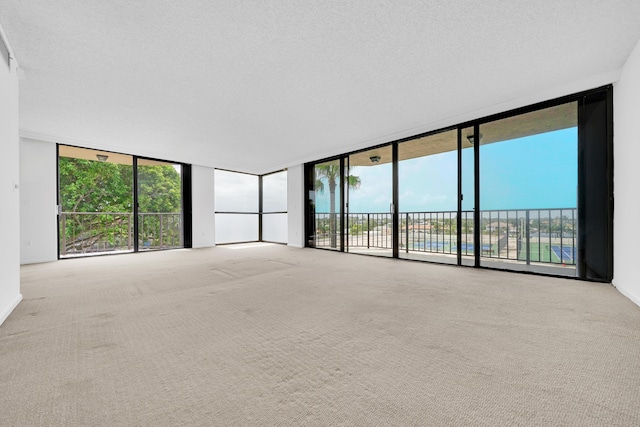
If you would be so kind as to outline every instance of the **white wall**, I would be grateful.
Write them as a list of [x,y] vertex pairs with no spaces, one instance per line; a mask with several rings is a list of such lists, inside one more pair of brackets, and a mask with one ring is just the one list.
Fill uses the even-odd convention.
[[21,264],[57,261],[57,241],[58,235],[57,231],[56,196],[57,189],[56,152],[56,145],[52,143],[33,140],[22,138],[20,142],[20,258]]
[[304,165],[297,165],[288,168],[287,183],[287,196],[288,218],[288,245],[291,246],[301,248],[305,246],[304,219]]
[[211,247],[215,245],[215,214],[214,181],[215,169],[202,166],[192,165],[192,242],[193,248]]
[[0,58],[0,160],[0,198],[1,202],[0,215],[0,222],[3,226],[0,248],[0,324],[2,324],[22,299],[20,292],[20,234],[19,225],[20,221],[19,212],[19,155],[18,90],[17,65],[16,61],[11,61],[11,67],[8,67],[5,61]]
[[613,283],[619,291],[640,306],[640,281],[637,264],[637,248],[640,243],[640,229],[638,225],[640,192],[638,185],[640,181],[640,134],[637,125],[640,120],[640,41],[623,67],[620,79],[614,86],[614,183],[615,199],[614,222],[614,276]]

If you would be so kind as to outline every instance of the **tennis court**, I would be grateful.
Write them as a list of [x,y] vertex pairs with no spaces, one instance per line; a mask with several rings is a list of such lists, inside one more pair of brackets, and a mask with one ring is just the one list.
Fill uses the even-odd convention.
[[[438,241],[430,242],[414,242],[413,245],[410,245],[410,249],[416,250],[439,251],[446,250],[452,253],[457,253],[457,246],[453,246],[449,247],[449,242],[444,242]],[[474,244],[461,244],[461,250],[463,254],[474,253]],[[483,244],[482,247],[483,252],[487,253],[492,250],[492,245],[487,244]]]
[[[575,264],[575,259],[576,249],[572,246],[567,246],[553,245],[542,243],[541,244],[530,242],[530,261],[537,262],[544,262],[560,264],[560,263],[567,264]],[[524,244],[520,251],[518,258],[520,260],[526,260],[526,248]]]
[[574,258],[576,250],[574,246],[567,246],[551,245],[551,250],[557,258],[558,262],[570,263],[574,263]]
[[413,244],[413,248],[416,249],[422,249],[433,250],[435,249],[440,250],[444,248],[446,246],[448,246],[448,242],[414,242]]
[[[462,252],[473,252],[474,250],[474,244],[462,244],[461,247]],[[482,244],[482,250],[485,251],[490,251],[492,248],[492,246],[488,244],[484,244],[483,246]],[[452,251],[457,251],[457,247],[453,246],[455,247],[452,247]]]

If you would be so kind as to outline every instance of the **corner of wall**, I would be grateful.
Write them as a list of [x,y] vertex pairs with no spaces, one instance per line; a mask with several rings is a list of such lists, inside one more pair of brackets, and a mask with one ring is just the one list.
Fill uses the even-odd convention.
[[0,164],[0,200],[2,200],[2,209],[0,209],[0,223],[4,224],[2,244],[0,248],[0,270],[2,274],[0,281],[0,324],[4,321],[22,299],[20,292],[20,255],[17,249],[20,245],[20,233],[19,228],[20,218],[19,136],[19,112],[17,65],[3,31],[0,27],[0,37],[9,52],[9,61],[0,58],[0,123],[0,149],[2,153]]
[[4,322],[18,305],[22,300],[23,298],[22,294],[18,294],[18,295],[14,297],[13,301],[11,302],[5,307],[0,312],[0,324],[1,326]]
[[304,235],[304,205],[305,201],[304,194],[304,165],[297,165],[288,168],[287,181],[287,196],[288,218],[288,246],[298,248],[304,247],[305,236]]
[[211,247],[215,247],[215,228],[214,205],[215,201],[214,194],[214,169],[208,167],[193,165],[192,168],[192,246],[194,249]]
[[56,202],[57,192],[56,147],[55,143],[20,138],[20,180],[21,184],[20,203],[20,264],[27,264],[57,261],[58,250],[57,243],[57,215]]
[[637,123],[640,116],[640,106],[638,102],[640,95],[640,42],[639,40],[622,69],[619,81],[614,84],[614,187],[615,200],[614,221],[614,273],[613,284],[620,292],[640,307],[640,282],[637,277],[635,249],[640,238],[640,229],[637,225],[637,209],[636,204],[638,192],[637,183],[640,178],[637,162],[640,157],[640,140],[637,133]]
[[614,282],[614,286],[619,292],[630,300],[637,305],[640,306],[640,294],[636,294],[633,290],[621,285],[616,285]]

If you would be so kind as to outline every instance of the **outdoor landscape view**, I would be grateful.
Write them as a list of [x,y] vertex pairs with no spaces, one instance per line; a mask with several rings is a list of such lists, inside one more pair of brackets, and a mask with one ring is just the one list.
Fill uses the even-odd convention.
[[[133,160],[131,156],[103,154],[108,159],[101,160],[91,150],[69,149],[82,152],[83,158],[65,156],[65,148],[61,147],[61,154],[59,158],[59,198],[60,256],[64,257],[95,253],[133,251],[136,237],[134,233],[134,193]],[[137,168],[138,234],[138,250],[166,249],[182,246],[182,204],[180,166],[163,162],[139,159]],[[97,160],[89,160],[92,155]]]
[[[461,182],[462,187],[461,238],[458,242],[458,172],[457,129],[398,144],[398,245],[400,258],[435,260],[439,262],[456,263],[459,249],[463,258],[462,263],[472,265],[476,249],[480,251],[481,265],[496,266],[500,263],[531,264],[550,264],[568,270],[567,275],[575,274],[577,234],[577,128],[571,110],[574,106],[569,104],[563,111],[568,112],[559,118],[558,111],[542,111],[528,117],[492,122],[480,126],[480,138],[475,138],[472,128],[463,130]],[[344,251],[390,256],[393,242],[392,167],[390,147],[348,155],[344,159],[346,182],[341,190],[339,176],[339,160],[315,164],[315,189],[313,202],[315,218],[314,246],[336,250],[340,248],[341,213],[344,209]],[[479,143],[480,243],[474,242],[474,145]],[[340,204],[342,189],[345,205]],[[549,118],[541,124],[544,114]]]

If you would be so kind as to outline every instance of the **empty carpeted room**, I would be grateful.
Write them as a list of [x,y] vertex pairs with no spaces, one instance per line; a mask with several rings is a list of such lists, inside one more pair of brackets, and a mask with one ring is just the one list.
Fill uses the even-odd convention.
[[640,285],[633,255],[640,239],[637,213],[640,99],[640,3],[565,0],[518,3],[503,1],[240,1],[229,2],[0,0],[0,222],[3,226],[0,265],[0,425],[435,426],[640,425]]

